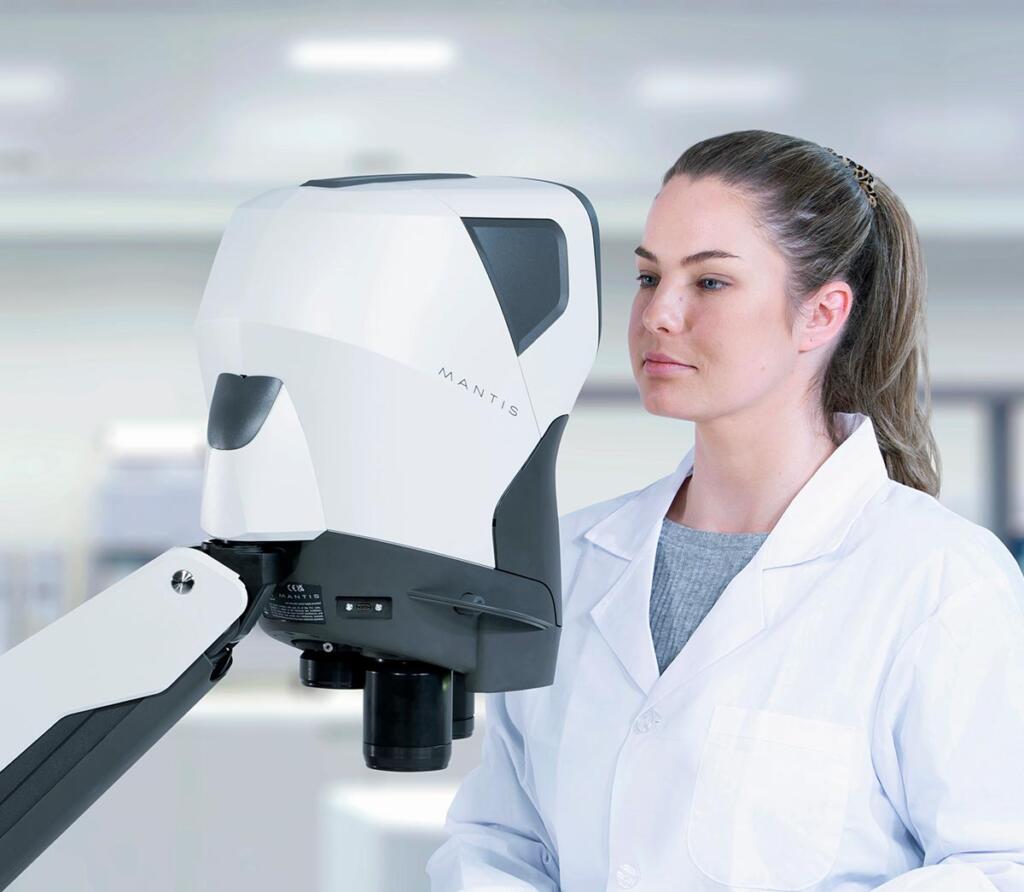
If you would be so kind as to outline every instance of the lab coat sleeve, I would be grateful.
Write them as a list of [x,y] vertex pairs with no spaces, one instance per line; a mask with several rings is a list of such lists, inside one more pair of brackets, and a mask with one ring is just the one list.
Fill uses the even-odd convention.
[[432,892],[462,892],[466,890],[536,890],[540,892],[559,892],[559,873],[553,845],[537,809],[535,796],[530,788],[526,771],[523,737],[509,715],[507,707],[507,692],[486,693],[484,731],[480,764],[465,776],[447,813],[444,830],[448,838],[433,854],[426,864]]
[[1024,580],[1017,565],[1002,561],[1001,568],[947,597],[906,639],[891,664],[880,696],[872,740],[872,759],[886,795],[923,852],[922,865],[875,888],[881,892],[1024,892]]

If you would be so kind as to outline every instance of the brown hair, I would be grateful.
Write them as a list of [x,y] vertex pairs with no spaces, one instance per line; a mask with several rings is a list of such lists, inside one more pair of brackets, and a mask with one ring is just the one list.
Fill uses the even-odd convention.
[[[877,204],[873,209],[852,168],[823,146],[797,137],[761,130],[744,130],[712,137],[689,147],[663,176],[662,186],[675,176],[715,177],[750,200],[756,220],[787,260],[787,315],[791,325],[806,298],[831,279],[842,279],[854,293],[851,312],[814,384],[820,394],[820,411],[830,437],[837,446],[842,440],[833,412],[862,412],[871,418],[890,479],[936,496],[940,488],[941,462],[930,426],[931,407],[926,348],[925,313],[926,275],[916,228],[901,200],[877,177],[873,180]],[[924,391],[924,407],[916,401],[919,384]]]

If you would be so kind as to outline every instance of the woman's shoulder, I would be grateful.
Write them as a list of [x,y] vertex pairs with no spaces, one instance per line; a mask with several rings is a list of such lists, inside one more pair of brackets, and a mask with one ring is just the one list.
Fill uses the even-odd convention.
[[1002,540],[986,527],[961,515],[930,494],[890,479],[863,512],[853,544],[860,542],[871,552],[873,562],[883,572],[901,567],[908,577],[930,579],[936,602],[932,607],[953,594],[986,583],[993,584],[1024,604],[1024,574],[1016,558]]
[[930,494],[890,479],[875,502],[876,511],[867,519],[890,531],[903,533],[899,538],[904,544],[927,550],[955,550],[988,565],[991,561],[1005,569],[1010,566],[1020,569],[1012,555],[1002,541],[989,528],[958,513]]

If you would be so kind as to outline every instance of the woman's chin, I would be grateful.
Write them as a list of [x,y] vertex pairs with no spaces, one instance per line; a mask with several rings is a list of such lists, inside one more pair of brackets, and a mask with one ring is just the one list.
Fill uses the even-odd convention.
[[667,388],[642,384],[639,389],[644,409],[652,414],[689,420],[692,407],[689,400],[681,397],[678,392],[673,393]]

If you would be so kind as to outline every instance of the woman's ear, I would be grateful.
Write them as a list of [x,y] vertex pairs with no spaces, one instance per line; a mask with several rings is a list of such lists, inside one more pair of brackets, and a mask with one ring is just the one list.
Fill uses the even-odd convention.
[[838,343],[838,338],[851,311],[853,298],[851,289],[845,281],[835,280],[825,284],[812,296],[805,301],[797,322],[798,347],[801,352],[818,349],[834,342]]

